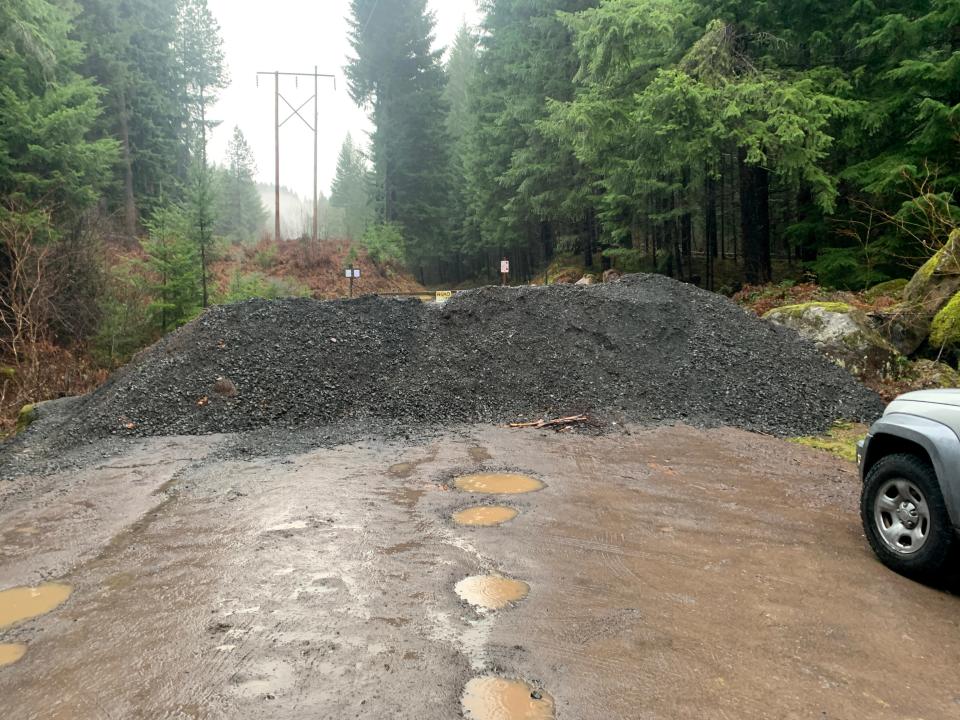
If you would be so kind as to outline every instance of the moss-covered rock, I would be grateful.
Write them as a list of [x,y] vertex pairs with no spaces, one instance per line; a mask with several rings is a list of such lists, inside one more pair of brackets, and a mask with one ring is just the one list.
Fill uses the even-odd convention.
[[936,347],[943,347],[956,348],[960,347],[960,293],[957,293],[937,314],[931,323],[930,344]]
[[952,232],[944,246],[918,270],[904,288],[901,304],[878,314],[880,331],[901,354],[910,355],[916,352],[928,338],[934,319],[960,290],[960,229]]
[[901,379],[909,384],[910,389],[929,389],[956,388],[960,387],[960,372],[945,363],[927,359],[922,359],[910,363],[902,370]]
[[22,407],[18,415],[16,426],[16,432],[22,432],[34,422],[37,418],[37,407],[31,403]]
[[904,278],[881,282],[868,289],[864,294],[865,298],[872,303],[882,297],[888,297],[900,300],[909,281]]
[[815,344],[820,351],[836,363],[858,377],[884,377],[895,373],[900,364],[899,353],[874,328],[865,313],[845,303],[833,302],[813,302],[774,309],[765,315],[764,319],[792,329]]
[[960,233],[954,231],[949,242],[945,245],[917,271],[905,287],[903,293],[903,301],[908,304],[918,306],[934,314],[960,290]]
[[846,303],[838,302],[808,302],[798,304],[782,306],[767,313],[764,317],[767,318],[776,313],[794,318],[798,318],[808,314],[808,311],[813,308],[818,308],[830,313],[848,314],[854,310],[853,306]]

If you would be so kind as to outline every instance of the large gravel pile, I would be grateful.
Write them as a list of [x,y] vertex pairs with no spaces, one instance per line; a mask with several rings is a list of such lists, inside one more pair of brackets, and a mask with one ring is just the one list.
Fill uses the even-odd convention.
[[825,430],[836,418],[870,421],[882,411],[881,400],[791,331],[760,321],[723,298],[660,276],[646,275],[594,287],[488,288],[460,294],[441,308],[410,300],[374,298],[332,302],[306,300],[254,301],[214,309],[146,351],[97,392],[77,404],[67,425],[75,438],[121,435],[196,434],[250,430],[269,426],[299,428],[346,422],[367,422],[373,431],[381,421],[418,423],[497,422],[587,411],[609,419],[643,423],[676,420],[708,425],[725,424],[778,434],[802,434]]

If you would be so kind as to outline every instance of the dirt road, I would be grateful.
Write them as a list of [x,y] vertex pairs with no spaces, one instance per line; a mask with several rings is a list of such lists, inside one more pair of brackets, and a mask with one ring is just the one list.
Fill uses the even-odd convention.
[[[55,580],[73,586],[69,601],[51,613],[0,632],[0,643],[26,643],[24,659],[0,670],[0,715],[6,719],[145,718],[460,718],[464,686],[477,675],[523,679],[560,720],[684,718],[947,718],[960,716],[960,598],[891,575],[870,556],[855,517],[857,481],[853,467],[816,451],[737,430],[643,429],[596,438],[474,426],[419,445],[369,442],[275,459],[224,460],[224,437],[142,440],[131,451],[71,474],[0,485],[0,589]],[[459,581],[482,573],[502,575],[530,586],[526,598],[499,611],[483,612],[462,601],[453,589]],[[480,471],[516,471],[544,482],[540,491],[493,498],[454,489],[455,477]],[[491,501],[520,512],[498,527],[463,527],[451,522],[453,512]]]

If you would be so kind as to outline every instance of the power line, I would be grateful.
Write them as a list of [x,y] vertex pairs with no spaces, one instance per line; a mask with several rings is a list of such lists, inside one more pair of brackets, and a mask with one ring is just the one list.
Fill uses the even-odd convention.
[[[257,84],[261,75],[270,75],[274,76],[275,104],[275,238],[278,242],[281,238],[280,203],[280,128],[296,115],[314,134],[314,172],[313,195],[313,218],[312,237],[315,242],[318,238],[318,144],[319,114],[318,109],[319,101],[318,82],[320,77],[332,78],[336,90],[336,76],[327,74],[319,74],[316,65],[313,73],[282,72],[278,71],[257,73]],[[314,80],[314,95],[295,108],[279,91],[279,76],[308,77]],[[300,112],[311,100],[314,102],[314,116],[312,125]],[[293,111],[285,120],[280,121],[280,99]]]
[[372,17],[376,9],[377,9],[379,0],[374,0],[371,10],[361,32],[361,35],[366,33],[366,31],[372,19]]

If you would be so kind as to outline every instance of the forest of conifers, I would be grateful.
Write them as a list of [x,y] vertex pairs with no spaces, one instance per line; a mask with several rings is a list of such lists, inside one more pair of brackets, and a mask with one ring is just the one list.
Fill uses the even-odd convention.
[[770,281],[777,260],[799,264],[828,286],[858,288],[909,273],[912,265],[944,240],[956,218],[960,169],[960,4],[959,0],[829,2],[821,0],[502,0],[481,3],[486,15],[478,34],[461,33],[444,67],[440,54],[430,52],[423,2],[378,3],[374,0],[353,0],[355,61],[349,68],[353,96],[371,109],[376,214],[403,229],[407,261],[429,281],[457,280],[491,268],[497,256],[509,255],[525,276],[557,250],[582,253],[585,260],[666,273],[718,289],[718,266],[726,283]]
[[[806,272],[825,286],[858,289],[908,274],[957,226],[960,173],[960,0],[857,0],[845,3],[807,0],[483,0],[480,27],[464,27],[450,48],[437,48],[427,0],[351,0],[347,10],[353,54],[344,69],[352,99],[368,113],[373,131],[345,139],[329,203],[342,213],[326,234],[360,241],[377,262],[403,263],[424,285],[447,285],[493,279],[501,256],[512,259],[515,281],[533,280],[557,254],[576,255],[587,268],[659,272],[721,291]],[[285,290],[260,278],[238,277],[228,293],[210,286],[210,263],[227,245],[257,242],[265,214],[254,187],[252,154],[240,128],[234,130],[227,159],[207,157],[208,132],[217,122],[215,99],[228,83],[218,25],[204,0],[3,0],[0,9],[0,308],[4,355],[14,357],[40,342],[93,348],[109,364],[196,315],[205,305]]]

